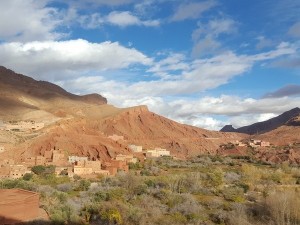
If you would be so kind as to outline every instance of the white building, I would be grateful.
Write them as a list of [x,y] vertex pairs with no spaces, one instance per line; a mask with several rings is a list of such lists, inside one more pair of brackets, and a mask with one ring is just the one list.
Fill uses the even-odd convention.
[[130,145],[128,146],[131,151],[136,152],[142,152],[142,146],[132,145]]
[[146,153],[146,157],[159,157],[166,156],[170,156],[170,151],[169,151],[165,149],[160,148],[156,148],[153,150],[147,150]]
[[88,157],[84,157],[74,156],[69,156],[68,158],[68,162],[71,163],[73,163],[83,161],[88,161]]

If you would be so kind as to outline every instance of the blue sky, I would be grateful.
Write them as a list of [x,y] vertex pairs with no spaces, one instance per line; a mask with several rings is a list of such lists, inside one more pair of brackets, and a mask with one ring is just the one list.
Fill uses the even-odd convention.
[[11,0],[0,2],[0,64],[18,72],[31,76],[36,79],[53,82],[72,92],[79,94],[98,93],[108,98],[109,103],[119,107],[126,107],[144,104],[148,106],[150,110],[180,122],[218,131],[224,124],[232,124],[236,127],[267,119],[300,105],[300,0],[254,0],[250,1],[230,0],[198,0],[193,1],[165,0],[113,0],[109,1],[103,0]]

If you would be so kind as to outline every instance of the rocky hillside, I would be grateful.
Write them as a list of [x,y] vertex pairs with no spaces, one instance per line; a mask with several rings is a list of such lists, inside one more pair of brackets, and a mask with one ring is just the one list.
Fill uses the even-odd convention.
[[[215,154],[219,144],[244,138],[245,135],[234,133],[226,133],[211,131],[178,123],[151,112],[144,106],[121,109],[108,104],[105,98],[97,94],[80,96],[69,93],[57,85],[42,81],[37,81],[29,77],[17,73],[0,66],[0,121],[16,120],[31,120],[44,122],[46,126],[41,130],[28,133],[19,133],[2,131],[3,142],[7,150],[0,154],[4,157],[10,157],[18,160],[35,155],[43,155],[44,151],[49,150],[54,147],[61,148],[72,154],[88,156],[92,158],[99,158],[105,161],[114,154],[129,152],[127,145],[132,144],[142,145],[146,148],[162,147],[171,150],[172,154],[182,157],[186,157],[203,153]],[[115,141],[108,137],[112,135],[122,136],[124,140]]]
[[300,125],[300,119],[299,121],[300,115],[300,108],[297,107],[286,112],[285,112],[278,116],[265,121],[256,123],[248,126],[241,127],[236,129],[231,126],[232,125],[227,125],[220,130],[220,131],[227,132],[235,132],[249,134],[251,135],[256,134],[260,134],[268,132],[280,127],[280,126],[287,125],[291,126]]
[[1,118],[7,118],[12,117],[12,119],[22,119],[27,113],[38,112],[46,114],[42,112],[49,111],[55,112],[55,109],[59,107],[67,108],[71,106],[75,106],[82,103],[101,105],[107,103],[107,99],[97,94],[93,94],[80,96],[70,93],[58,86],[49,82],[43,81],[37,81],[29,77],[14,72],[4,67],[0,66],[0,114]]

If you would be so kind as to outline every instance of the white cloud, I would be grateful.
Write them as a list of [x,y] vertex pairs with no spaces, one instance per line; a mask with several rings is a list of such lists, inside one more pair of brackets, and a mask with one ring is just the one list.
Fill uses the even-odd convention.
[[85,40],[79,39],[78,40],[60,41],[52,41],[24,43],[16,42],[0,44],[0,53],[2,57],[0,59],[0,64],[12,68],[17,71],[32,75],[40,76],[45,80],[47,76],[56,74],[57,78],[66,72],[69,74],[81,74],[92,70],[97,71],[113,70],[126,68],[134,64],[140,64],[147,65],[151,64],[152,60],[134,48],[128,48],[123,46],[116,42],[91,43]]
[[148,73],[150,79],[130,83],[131,93],[137,96],[149,96],[176,95],[198,93],[206,90],[215,88],[228,82],[232,78],[249,71],[255,62],[268,60],[285,55],[292,54],[295,50],[287,43],[282,43],[274,50],[254,55],[236,55],[235,53],[228,51],[214,57],[198,60],[189,61],[181,54],[173,54],[164,59],[155,62],[144,54],[133,48],[127,48],[115,42],[91,43],[87,41],[79,39],[80,40],[60,41],[32,42],[23,44],[18,42],[0,44],[0,64],[14,69],[18,72],[34,75],[38,74],[44,79],[49,75],[53,76],[55,73],[58,78],[62,74],[68,74],[68,76],[78,76],[83,74],[98,74],[102,71],[125,69],[135,64],[149,66]]
[[[299,107],[300,97],[286,97],[274,99],[263,99],[243,98],[235,96],[222,95],[218,97],[214,97],[208,96],[197,99],[187,97],[185,98],[179,97],[169,98],[156,96],[145,94],[143,89],[135,90],[131,84],[108,80],[102,77],[82,77],[71,81],[66,81],[58,84],[65,86],[68,90],[75,90],[79,93],[85,93],[98,92],[108,98],[109,103],[121,107],[128,107],[136,105],[147,105],[150,110],[166,117],[170,118],[179,122],[213,130],[220,130],[225,124],[231,124],[237,127],[243,126],[269,119],[283,112],[291,109],[295,107]],[[144,85],[144,90],[148,87]],[[162,81],[161,85],[165,85]]]
[[21,41],[46,40],[52,40],[60,38],[64,34],[57,33],[56,28],[61,24],[60,13],[54,8],[46,6],[48,1],[44,0],[11,0],[7,1],[0,1],[0,9],[2,9],[0,15],[0,40],[17,40]]
[[107,15],[102,15],[99,13],[95,13],[87,15],[85,14],[80,15],[76,10],[71,8],[67,12],[65,16],[64,21],[67,23],[74,23],[74,21],[77,21],[83,28],[88,29],[96,29],[100,28],[104,25],[108,24],[117,26],[121,27],[134,26],[138,26],[155,27],[160,25],[160,21],[158,20],[141,20],[140,18],[128,11],[113,11],[111,12]]
[[[231,118],[230,118],[228,123],[232,125],[234,126],[232,127],[238,128],[243,126],[247,126],[255,123],[265,121],[274,117],[278,116],[278,114],[270,113],[265,113],[259,114],[259,113],[257,114],[244,114],[236,116],[234,116]],[[288,110],[292,108],[290,108],[285,109]]]
[[198,24],[198,28],[193,31],[192,36],[193,42],[194,40],[194,45],[192,51],[192,56],[196,57],[204,55],[208,55],[212,53],[215,53],[217,49],[218,49],[222,46],[220,42],[218,40],[219,35],[224,34],[228,34],[235,33],[237,29],[237,23],[231,19],[225,18],[221,18],[223,19],[218,19],[210,20],[207,24],[199,23]]
[[[22,43],[17,42],[0,44],[0,63],[19,72],[34,76],[35,78],[55,81],[71,92],[84,94],[94,92],[102,94],[108,98],[109,102],[121,107],[143,104],[147,104],[151,110],[167,117],[193,125],[213,129],[218,129],[225,123],[213,115],[227,115],[227,123],[236,116],[253,116],[257,121],[266,113],[279,113],[297,106],[300,101],[299,97],[292,98],[262,99],[244,98],[223,95],[218,97],[209,96],[198,99],[184,98],[178,96],[202,92],[206,90],[215,88],[230,81],[233,77],[241,75],[250,70],[255,63],[273,59],[286,55],[293,54],[295,50],[292,45],[283,42],[274,50],[253,55],[238,55],[229,51],[213,57],[189,61],[183,54],[175,53],[171,54],[160,60],[154,60],[135,49],[125,47],[115,42],[92,43],[81,39],[66,41],[53,41]],[[148,79],[126,80],[118,78],[109,71],[113,70],[116,74],[120,69],[125,73],[131,73],[130,69],[136,64],[146,67]]]
[[84,15],[78,16],[77,20],[82,27],[86,29],[96,29],[100,27],[105,23],[105,19],[98,13],[94,13],[90,15]]
[[133,15],[131,12],[127,11],[121,11],[123,12],[116,11],[112,11],[114,12],[109,13],[106,19],[107,22],[117,26],[124,27],[134,25],[154,26],[158,26],[160,24],[159,20],[148,20],[144,21],[140,20],[137,16]]
[[129,4],[135,1],[133,0],[83,0],[85,1],[79,0],[72,0],[64,1],[66,0],[61,0],[59,1],[66,2],[73,7],[79,7],[83,8],[92,7],[97,7],[105,5],[108,6],[119,6]]
[[273,50],[266,52],[261,53],[250,56],[247,56],[248,59],[254,62],[257,61],[261,61],[276,58],[282,56],[292,55],[297,53],[298,46],[296,46],[287,42],[282,42],[277,46],[275,50]]
[[175,79],[179,77],[173,74],[171,76],[170,73],[175,73],[178,71],[189,70],[190,65],[186,62],[184,61],[186,60],[185,55],[177,53],[170,53],[168,57],[154,64],[151,68],[147,70],[147,72],[151,72],[164,79]]
[[217,5],[216,1],[212,0],[206,0],[208,1],[198,2],[194,2],[184,3],[180,5],[179,6],[176,10],[174,14],[171,19],[171,21],[180,21],[188,19],[196,19],[200,17],[205,11],[207,11]]
[[122,26],[135,25],[139,25],[140,21],[137,17],[133,16],[129,11],[120,12],[114,11],[107,16],[107,21],[115,25]]

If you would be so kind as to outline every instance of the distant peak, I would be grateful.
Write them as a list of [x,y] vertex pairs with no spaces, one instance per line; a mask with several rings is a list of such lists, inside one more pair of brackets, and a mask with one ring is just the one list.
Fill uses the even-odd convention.
[[104,97],[96,93],[91,93],[93,94],[89,94],[81,96],[80,97],[81,99],[87,102],[95,104],[107,104],[107,99]]
[[226,125],[219,131],[224,132],[234,132],[237,130],[231,125]]

